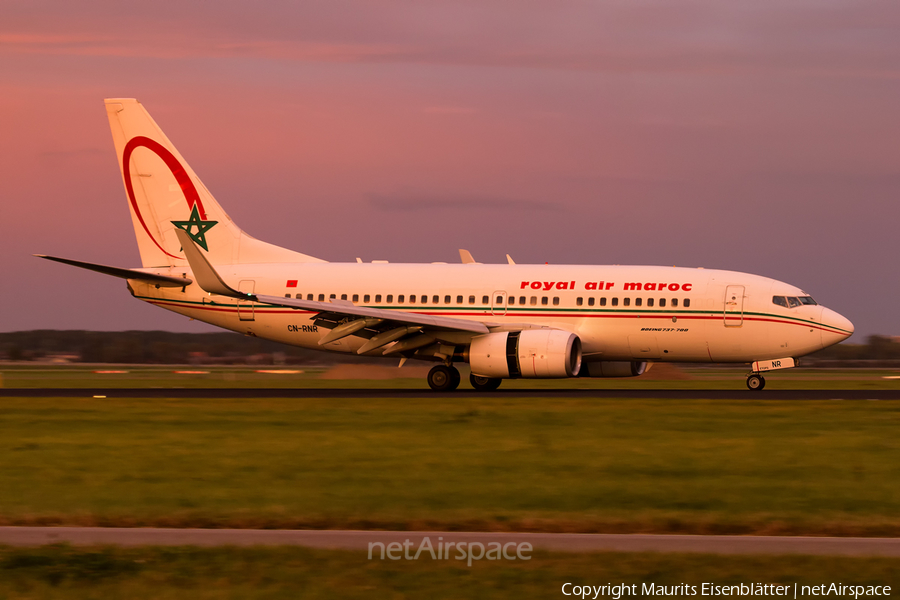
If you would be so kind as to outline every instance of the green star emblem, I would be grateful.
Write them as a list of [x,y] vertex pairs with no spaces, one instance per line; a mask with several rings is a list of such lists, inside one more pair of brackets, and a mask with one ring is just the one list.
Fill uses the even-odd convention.
[[[185,230],[193,241],[208,252],[208,248],[205,236],[206,232],[219,222],[217,221],[205,220],[201,220],[197,205],[194,204],[188,221],[171,221],[172,224],[181,229]],[[197,230],[195,234],[192,230],[195,226]]]

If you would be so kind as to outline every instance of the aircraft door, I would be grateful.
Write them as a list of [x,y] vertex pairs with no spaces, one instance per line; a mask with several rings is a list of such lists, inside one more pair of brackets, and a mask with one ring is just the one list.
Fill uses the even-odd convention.
[[504,291],[495,291],[492,296],[491,311],[492,315],[505,315],[507,311],[507,293]]
[[[237,300],[237,310],[240,321],[254,321],[255,319],[254,303],[246,300]],[[238,291],[245,293],[253,294],[255,291],[255,280],[242,280],[239,284]]]
[[725,327],[738,327],[742,326],[743,320],[743,312],[744,286],[731,285],[726,287],[724,306],[724,323]]

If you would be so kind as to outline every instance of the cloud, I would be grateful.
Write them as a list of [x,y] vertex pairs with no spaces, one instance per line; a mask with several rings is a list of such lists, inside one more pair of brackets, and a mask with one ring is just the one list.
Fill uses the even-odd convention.
[[239,58],[243,57],[310,62],[375,62],[397,60],[401,57],[416,54],[411,48],[397,44],[336,43],[331,42],[247,40],[219,39],[214,36],[193,36],[167,32],[162,34],[115,37],[104,35],[63,35],[36,33],[0,34],[0,45],[5,53],[97,56],[142,57],[171,59],[188,58]]
[[484,196],[446,196],[410,193],[390,195],[372,193],[367,196],[368,202],[376,209],[387,211],[405,212],[416,211],[479,210],[554,211],[559,212],[564,209],[557,203],[525,199],[518,199]]
[[463,115],[474,114],[477,110],[471,107],[453,106],[431,106],[423,108],[423,112],[429,114]]
[[111,154],[110,150],[104,150],[93,148],[81,148],[83,149],[65,150],[47,150],[38,152],[38,159],[43,163],[47,165],[57,166],[88,161],[103,160],[108,160]]
[[891,79],[900,77],[896,59],[900,47],[895,33],[900,21],[900,4],[879,1],[811,3],[764,0],[750,4],[697,0],[690,2],[517,3],[445,2],[437,1],[410,7],[406,3],[337,1],[308,6],[274,5],[249,13],[236,3],[224,1],[211,10],[162,1],[162,7],[140,7],[126,17],[94,5],[82,11],[79,4],[39,3],[6,17],[0,37],[0,53],[169,58],[250,58],[293,62],[410,64],[622,73],[754,74],[775,72],[819,76]]

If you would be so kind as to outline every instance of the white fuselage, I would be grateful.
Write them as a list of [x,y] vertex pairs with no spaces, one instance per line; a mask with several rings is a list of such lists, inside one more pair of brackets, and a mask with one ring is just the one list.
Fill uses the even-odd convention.
[[[821,305],[808,304],[790,308],[773,303],[773,296],[806,296],[799,288],[772,279],[739,272],[673,267],[633,266],[332,263],[295,263],[220,265],[217,270],[228,284],[242,292],[314,300],[344,299],[360,306],[447,316],[484,322],[492,331],[524,324],[570,331],[581,339],[585,362],[631,360],[697,362],[747,362],[805,355],[845,339],[854,331],[850,321]],[[303,347],[354,353],[366,340],[352,335],[321,347],[318,342],[329,330],[315,326],[315,313],[283,307],[244,302],[203,292],[196,283],[180,288],[157,288],[142,281],[128,280],[133,294],[138,298],[201,321],[249,335]],[[447,332],[445,343],[466,345],[473,334]],[[144,269],[156,273],[192,277],[187,267],[173,267],[167,271]],[[381,355],[384,348],[370,354]]]

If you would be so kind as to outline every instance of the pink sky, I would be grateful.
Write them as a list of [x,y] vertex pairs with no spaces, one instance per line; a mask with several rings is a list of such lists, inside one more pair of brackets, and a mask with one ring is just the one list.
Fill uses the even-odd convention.
[[131,299],[120,281],[31,258],[36,252],[123,266],[137,266],[137,252],[102,100],[111,97],[138,97],[232,217],[254,236],[329,260],[456,261],[458,247],[468,248],[482,262],[504,262],[507,251],[519,262],[704,266],[757,273],[794,283],[856,323],[858,340],[871,333],[900,334],[897,222],[900,218],[900,4],[895,2],[766,0],[750,3],[643,1],[611,2],[371,2],[211,3],[31,2],[0,4],[0,252],[5,294],[0,331],[45,328],[201,330],[205,327]]

